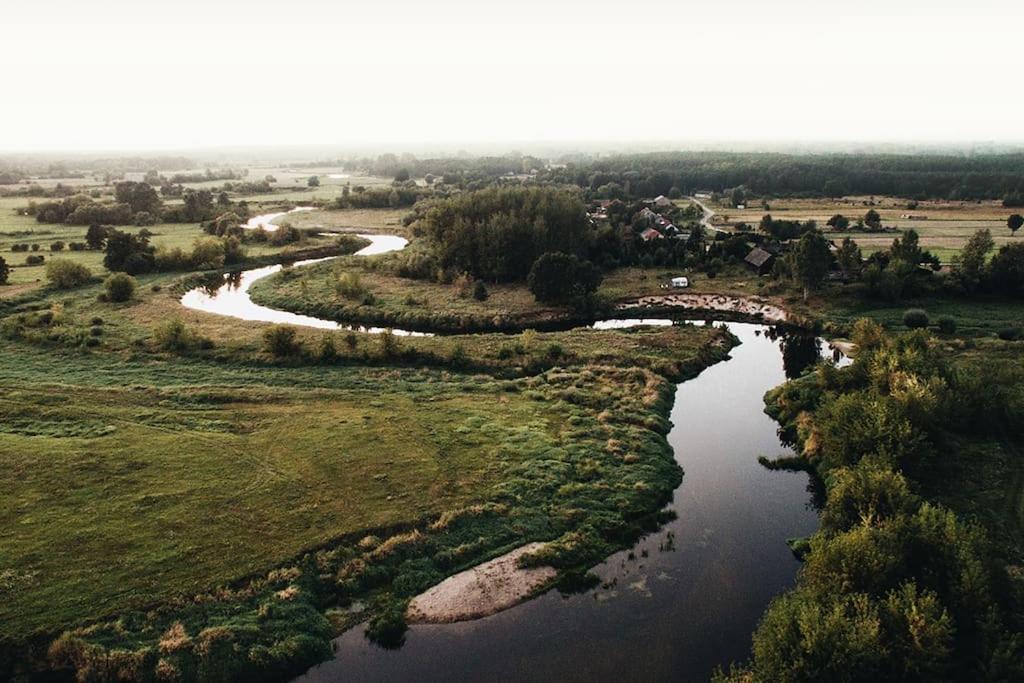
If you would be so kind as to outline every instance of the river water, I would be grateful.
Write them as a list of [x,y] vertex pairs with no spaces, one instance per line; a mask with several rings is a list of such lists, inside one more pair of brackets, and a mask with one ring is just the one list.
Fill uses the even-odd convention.
[[[358,627],[336,639],[336,658],[312,669],[299,679],[308,683],[335,681],[582,681],[607,680],[704,681],[715,669],[748,656],[752,634],[770,599],[792,586],[799,564],[786,545],[787,538],[811,534],[818,526],[813,483],[805,473],[769,471],[756,458],[792,454],[777,436],[777,425],[764,413],[763,394],[798,373],[827,350],[813,337],[781,333],[761,324],[728,323],[740,342],[727,360],[710,367],[695,378],[677,385],[668,440],[685,474],[668,508],[677,514],[675,520],[594,568],[602,584],[585,592],[565,596],[556,590],[491,617],[457,624],[411,626],[403,648],[385,651],[368,641]],[[342,324],[258,306],[247,297],[250,284],[281,269],[271,265],[230,277],[212,293],[202,288],[188,292],[181,301],[190,308],[248,319],[334,329],[347,327]],[[363,235],[375,243],[358,253],[366,255],[404,248],[405,240],[393,236]],[[667,318],[598,321],[593,327],[605,329],[674,323]]]
[[[786,545],[787,538],[812,534],[818,524],[809,477],[803,473],[768,471],[755,460],[759,455],[774,457],[792,452],[778,440],[776,425],[763,411],[763,393],[786,380],[785,366],[795,373],[821,350],[817,340],[778,338],[762,325],[728,323],[742,343],[732,351],[730,359],[677,386],[668,439],[686,474],[669,507],[678,517],[628,550],[612,556],[594,570],[603,585],[584,593],[565,596],[555,591],[483,620],[447,625],[413,625],[400,650],[384,650],[367,641],[359,627],[338,638],[336,658],[309,671],[301,680],[311,683],[331,681],[480,681],[707,680],[715,668],[746,658],[756,624],[771,598],[792,586],[799,564]],[[640,321],[605,321],[600,327],[624,326]],[[666,324],[657,318],[648,324]]]

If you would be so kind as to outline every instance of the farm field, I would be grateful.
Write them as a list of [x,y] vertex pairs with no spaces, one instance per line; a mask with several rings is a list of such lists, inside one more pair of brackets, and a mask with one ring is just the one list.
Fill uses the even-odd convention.
[[920,201],[915,209],[908,208],[907,200],[895,198],[848,197],[840,200],[816,199],[774,199],[769,202],[770,210],[765,210],[757,201],[743,210],[712,207],[724,220],[732,224],[744,222],[756,228],[763,215],[770,213],[774,219],[801,220],[815,220],[830,239],[838,241],[848,236],[854,239],[865,253],[886,249],[898,234],[894,232],[877,233],[854,230],[838,231],[828,228],[825,224],[834,214],[843,214],[853,223],[871,208],[881,215],[883,225],[901,230],[914,229],[919,233],[921,246],[932,251],[945,263],[951,261],[975,230],[989,228],[997,245],[1011,243],[1013,238],[1006,225],[1007,217],[1016,210],[1002,207],[999,202]]

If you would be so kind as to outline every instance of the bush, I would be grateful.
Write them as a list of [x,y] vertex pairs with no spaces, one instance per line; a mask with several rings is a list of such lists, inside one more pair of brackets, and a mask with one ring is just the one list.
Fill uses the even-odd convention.
[[69,250],[74,251],[84,251],[87,247],[86,243],[80,242],[70,242],[68,245]]
[[907,309],[903,315],[903,322],[905,326],[912,329],[923,328],[927,327],[929,323],[929,318],[926,312],[921,309]]
[[212,237],[203,237],[195,240],[192,250],[191,261],[193,267],[200,270],[204,270],[221,268],[225,263],[225,250],[224,245],[219,239]]
[[136,288],[136,279],[125,273],[114,273],[107,278],[104,283],[105,292],[109,301],[114,302],[121,302],[128,301],[133,295]]
[[28,255],[25,260],[26,265],[39,265],[45,262],[45,257],[41,255]]
[[79,263],[64,259],[55,259],[48,264],[46,270],[46,277],[53,285],[61,289],[68,289],[84,285],[91,280],[92,275],[88,268]]
[[324,362],[332,362],[337,359],[338,355],[334,337],[332,334],[328,333],[321,338],[317,354],[320,360]]
[[940,331],[944,334],[954,334],[957,329],[957,322],[952,316],[943,316],[938,319],[937,324]]
[[1021,327],[1010,327],[999,330],[998,335],[999,338],[1006,341],[1015,341],[1020,339],[1024,333]]
[[482,280],[477,280],[474,286],[473,293],[473,298],[478,301],[486,301],[489,297],[489,293],[485,284]]
[[263,338],[263,345],[265,350],[276,357],[286,357],[295,354],[299,349],[299,345],[296,339],[296,328],[285,325],[275,325],[264,331]]
[[351,300],[362,301],[368,293],[368,289],[362,283],[358,273],[350,271],[342,274],[339,278],[336,284],[335,289],[338,295]]
[[55,241],[50,244],[50,248],[51,252],[58,252],[63,251],[65,247],[65,243],[62,241]]
[[8,281],[10,269],[5,259],[0,256],[0,284],[6,284]]
[[208,343],[200,339],[193,331],[188,328],[180,318],[174,318],[156,326],[153,331],[154,339],[159,347],[171,351],[180,351],[189,349],[199,345],[204,345]]

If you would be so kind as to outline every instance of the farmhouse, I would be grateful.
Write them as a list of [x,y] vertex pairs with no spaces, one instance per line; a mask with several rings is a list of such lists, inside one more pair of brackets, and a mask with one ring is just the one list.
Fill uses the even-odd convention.
[[764,275],[771,271],[775,258],[773,254],[759,246],[753,249],[744,259],[747,264],[751,267],[760,275]]
[[663,208],[668,208],[673,206],[672,200],[663,195],[660,195],[653,200],[654,207]]
[[656,239],[664,239],[664,234],[653,228],[649,228],[640,233],[640,237],[645,241],[650,241]]

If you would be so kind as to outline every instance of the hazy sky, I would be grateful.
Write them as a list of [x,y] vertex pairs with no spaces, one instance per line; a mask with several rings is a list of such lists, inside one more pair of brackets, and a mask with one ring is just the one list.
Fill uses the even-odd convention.
[[96,0],[10,0],[3,6],[3,94],[0,98],[0,150],[165,149],[227,145],[330,144],[357,145],[540,141],[836,141],[1023,141],[1024,137],[1024,87],[1022,83],[1024,4],[1021,0],[676,0],[555,0],[475,1],[180,0],[172,2]]

